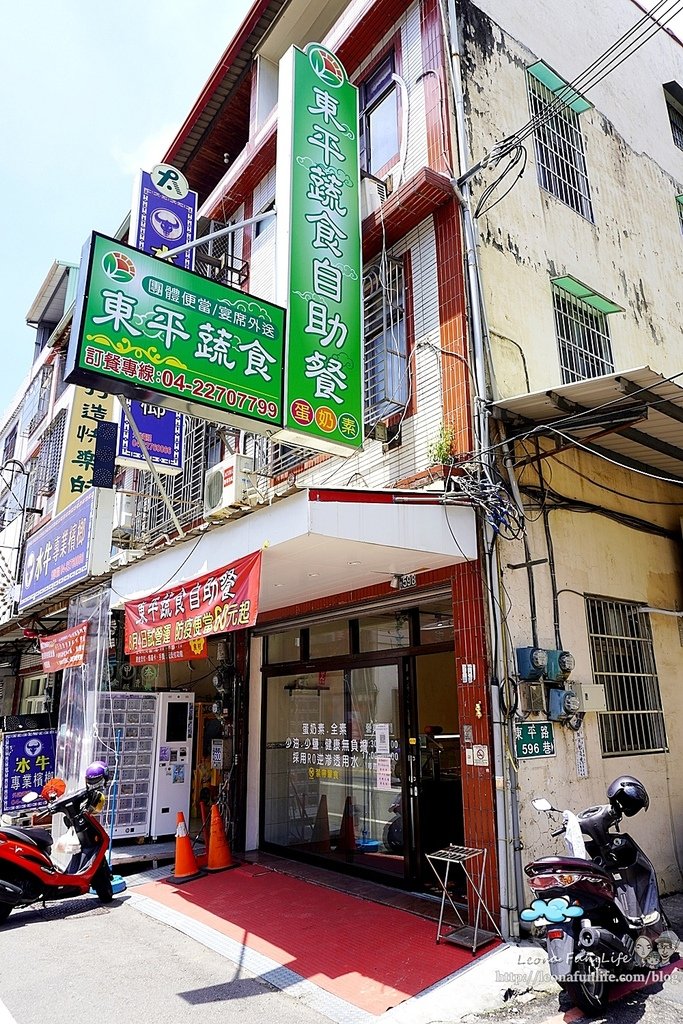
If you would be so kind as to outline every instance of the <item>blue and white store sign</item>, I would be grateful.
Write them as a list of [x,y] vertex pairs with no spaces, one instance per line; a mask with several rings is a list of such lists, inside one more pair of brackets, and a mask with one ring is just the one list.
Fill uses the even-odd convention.
[[47,598],[52,597],[77,582],[101,575],[110,568],[114,491],[97,487],[86,491],[53,520],[29,538],[26,545],[18,608],[20,612]]
[[[158,165],[151,173],[140,170],[132,201],[129,245],[147,253],[160,255],[195,239],[197,208],[197,193],[189,190],[184,176],[169,165]],[[173,264],[188,270],[194,270],[194,248],[172,257]]]
[[[175,475],[181,472],[183,464],[184,424],[184,416],[176,411],[137,401],[131,401],[130,410],[137,429],[157,470],[161,473]],[[118,445],[117,464],[143,470],[147,464],[128,418],[124,415],[122,419]]]
[[[22,798],[29,793],[40,792],[42,788],[55,774],[55,738],[56,734],[54,730],[40,730],[15,733],[4,733],[2,741],[2,794],[0,812],[5,813],[15,813],[27,809]],[[34,810],[45,805],[45,800],[31,801],[30,810]]]

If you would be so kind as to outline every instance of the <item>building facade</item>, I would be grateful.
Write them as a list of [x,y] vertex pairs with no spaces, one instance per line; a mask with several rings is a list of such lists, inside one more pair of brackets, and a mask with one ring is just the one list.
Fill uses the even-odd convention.
[[[79,741],[82,760],[110,751],[115,727],[123,722],[137,746],[121,756],[124,791],[115,835],[163,835],[137,773],[181,775],[193,815],[203,798],[228,793],[230,838],[238,850],[263,849],[417,889],[432,884],[426,854],[451,843],[482,851],[485,899],[508,935],[518,934],[518,910],[526,904],[522,862],[550,849],[545,827],[529,803],[538,794],[575,809],[602,801],[609,781],[625,771],[640,776],[650,790],[651,808],[639,829],[666,891],[680,885],[680,798],[671,781],[679,741],[680,593],[680,296],[672,283],[682,262],[681,43],[646,17],[640,28],[653,36],[638,50],[627,31],[645,16],[633,0],[614,0],[597,11],[582,0],[545,9],[541,20],[518,4],[420,1],[410,3],[256,0],[163,159],[183,173],[199,197],[197,271],[265,302],[278,300],[276,165],[279,127],[278,65],[290,47],[319,42],[338,57],[358,91],[361,170],[364,443],[346,459],[187,415],[184,469],[160,487],[148,470],[123,467],[116,473],[110,569],[100,580],[113,614],[107,674],[112,719],[75,727],[63,699],[59,727]],[[201,657],[134,658],[124,652],[123,606],[151,607],[175,587],[191,593],[201,578],[260,551],[259,615],[254,628],[210,637]],[[95,437],[82,416],[117,419],[116,399],[68,385],[58,395],[55,372],[43,425],[15,450],[28,488],[5,530],[34,532],[91,486]],[[81,613],[83,582],[21,613],[8,601],[0,642],[11,657],[32,641],[23,631],[53,632]],[[155,748],[126,702],[145,699],[136,694],[188,694],[196,724],[174,739],[174,712]],[[40,388],[45,365],[59,367],[69,340],[70,294],[63,292],[58,316],[34,309],[33,320],[49,324],[26,394]],[[621,59],[584,76],[581,71],[624,35]],[[12,711],[28,711],[21,674],[11,662]],[[23,415],[17,405],[0,429],[9,467],[11,434]],[[60,430],[61,469],[40,468]],[[151,755],[172,749],[184,764],[174,766]],[[8,577],[23,579],[20,552]],[[83,446],[68,447],[71,426]]]

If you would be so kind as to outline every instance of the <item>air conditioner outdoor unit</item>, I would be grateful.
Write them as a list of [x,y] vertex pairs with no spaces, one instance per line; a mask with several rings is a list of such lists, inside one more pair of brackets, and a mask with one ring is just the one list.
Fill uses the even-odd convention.
[[391,190],[390,181],[384,182],[373,177],[363,176],[361,180],[361,217],[363,220],[378,209],[386,199]]
[[135,513],[135,501],[133,495],[122,492],[116,492],[115,499],[113,525],[113,538],[119,538],[128,537],[132,533]]
[[208,520],[226,519],[236,514],[247,501],[249,493],[255,491],[249,475],[254,469],[253,459],[242,455],[232,455],[206,472],[204,483],[204,517]]

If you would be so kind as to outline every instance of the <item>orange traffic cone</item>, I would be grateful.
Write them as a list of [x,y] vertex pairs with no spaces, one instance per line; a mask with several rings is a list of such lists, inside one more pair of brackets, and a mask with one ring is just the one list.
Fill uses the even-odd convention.
[[312,852],[330,853],[330,837],[327,798],[324,793],[320,798],[313,830],[311,841],[309,847]]
[[217,805],[213,804],[211,812],[211,826],[209,850],[207,868],[208,872],[217,872],[235,866],[221,817]]
[[347,796],[345,803],[340,828],[339,836],[336,847],[337,851],[355,851],[357,847],[353,816],[353,806],[351,797]]
[[177,812],[177,822],[174,873],[165,880],[172,884],[184,883],[197,878],[205,874],[203,870],[199,868],[192,847],[192,843],[188,833],[183,813]]

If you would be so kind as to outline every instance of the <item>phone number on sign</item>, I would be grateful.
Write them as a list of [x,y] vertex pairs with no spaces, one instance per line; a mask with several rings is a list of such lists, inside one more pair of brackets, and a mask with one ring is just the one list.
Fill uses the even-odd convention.
[[231,407],[275,419],[278,415],[278,407],[276,403],[236,389],[231,387],[223,386],[198,378],[188,381],[184,374],[175,374],[169,370],[165,370],[157,375],[157,380],[166,389],[172,389],[182,393],[190,393],[195,397],[220,404],[224,403]]
[[93,368],[112,376],[128,378],[131,382],[158,387],[184,395],[190,394],[204,404],[224,404],[231,408],[260,417],[279,420],[279,408],[278,403],[226,385],[219,385],[194,375],[189,376],[166,369],[160,371],[150,364],[127,357],[116,356],[87,345],[84,354],[83,364],[85,368]]

